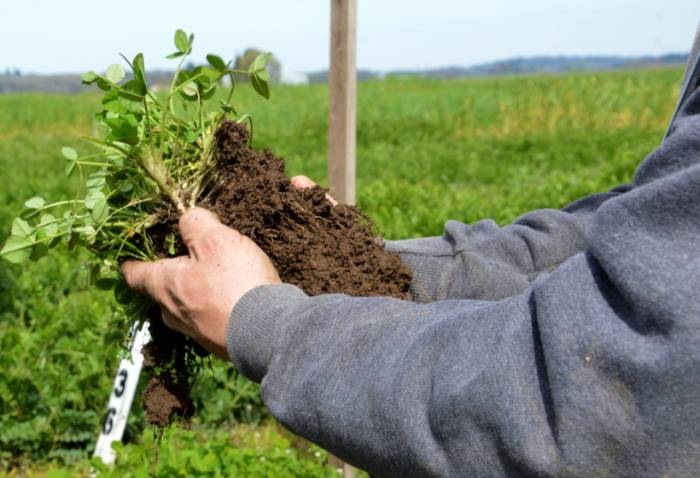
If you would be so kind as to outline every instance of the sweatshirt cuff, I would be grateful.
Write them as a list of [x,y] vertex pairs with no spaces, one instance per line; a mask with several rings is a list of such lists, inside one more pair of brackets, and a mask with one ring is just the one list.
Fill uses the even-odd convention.
[[261,381],[265,374],[272,358],[277,326],[283,313],[290,307],[305,300],[309,297],[299,288],[290,284],[275,284],[255,287],[242,296],[233,309],[230,315],[227,328],[226,345],[229,357],[240,372],[248,378],[257,382]]
[[442,277],[454,257],[452,245],[441,237],[426,238],[394,241],[384,241],[385,249],[397,253],[410,268],[413,275],[410,291],[415,302],[422,303],[436,301],[440,295]]

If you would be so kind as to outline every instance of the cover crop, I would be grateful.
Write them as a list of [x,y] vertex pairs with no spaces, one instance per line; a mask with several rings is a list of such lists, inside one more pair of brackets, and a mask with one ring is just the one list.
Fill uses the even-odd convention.
[[[94,147],[92,153],[80,155],[72,148],[64,147],[62,153],[66,160],[65,175],[80,174],[80,186],[74,197],[50,203],[38,195],[24,202],[25,209],[13,222],[10,236],[0,251],[1,256],[13,263],[40,259],[52,248],[65,241],[69,248],[82,245],[94,254],[90,268],[97,285],[102,288],[118,288],[118,298],[127,299],[117,266],[127,258],[153,260],[158,258],[158,248],[148,230],[172,212],[176,214],[197,203],[215,178],[213,159],[213,134],[226,118],[252,125],[252,118],[246,114],[239,115],[232,103],[236,75],[246,75],[255,90],[265,98],[269,98],[269,75],[265,67],[270,53],[259,55],[246,71],[235,70],[218,55],[207,54],[208,65],[183,70],[183,64],[192,51],[194,36],[177,29],[174,38],[175,51],[167,57],[180,60],[166,94],[156,93],[147,83],[143,54],[138,53],[131,61],[122,56],[133,73],[128,79],[122,65],[113,64],[102,75],[92,71],[81,75],[83,83],[97,85],[104,93],[101,110],[96,114],[100,136],[83,138]],[[215,94],[225,77],[230,80],[224,100]],[[175,235],[171,233],[164,238],[170,245],[168,253],[175,255]]]

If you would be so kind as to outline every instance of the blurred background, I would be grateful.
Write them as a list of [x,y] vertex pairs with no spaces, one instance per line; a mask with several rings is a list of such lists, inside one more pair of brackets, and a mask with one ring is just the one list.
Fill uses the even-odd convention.
[[[690,0],[677,0],[667,3],[650,0],[589,0],[585,2],[542,0],[519,2],[510,0],[476,1],[435,0],[430,2],[389,0],[358,3],[358,65],[361,79],[397,75],[421,74],[440,78],[532,72],[557,72],[682,63],[700,13],[700,3]],[[47,0],[32,0],[0,4],[0,44],[4,45],[0,66],[6,76],[63,75],[108,67],[120,52],[130,58],[143,51],[151,71],[166,71],[173,68],[173,62],[165,59],[175,28],[196,33],[196,48],[191,60],[203,63],[207,52],[216,51],[225,57],[241,56],[249,47],[273,52],[282,66],[278,77],[287,82],[317,82],[325,80],[329,55],[329,2],[320,0],[245,2],[210,1],[203,6],[180,0],[165,3],[126,0],[110,7],[88,0],[57,2]],[[74,77],[57,84],[56,78],[35,84],[26,79],[12,83],[5,77],[0,84],[0,91],[19,91],[33,88],[71,90],[79,87]]]
[[[493,0],[489,2],[358,0],[358,57],[357,161],[358,201],[385,237],[396,239],[439,234],[448,219],[472,222],[489,217],[505,225],[521,214],[537,208],[563,206],[577,198],[631,181],[637,165],[659,144],[675,105],[687,56],[700,13],[698,1],[677,0],[673,2],[590,0],[585,2]],[[151,85],[167,82],[174,64],[164,56],[171,52],[173,33],[178,27],[195,34],[193,64],[203,63],[208,52],[245,64],[260,50],[274,53],[272,99],[259,99],[246,84],[237,90],[237,105],[255,118],[255,148],[267,147],[287,159],[288,174],[305,174],[326,184],[330,8],[328,1],[191,2],[59,2],[53,1],[0,2],[0,172],[0,242],[4,242],[24,200],[37,194],[56,200],[73,193],[77,183],[64,177],[60,147],[86,148],[79,137],[91,133],[100,98],[98,90],[79,84],[80,72],[98,70],[143,51]],[[113,296],[88,286],[84,252],[61,249],[43,261],[19,267],[0,261],[0,476],[88,476],[92,452],[125,336],[108,326],[118,318]],[[263,406],[258,386],[236,376],[232,366],[214,361],[204,367],[195,386],[196,416],[189,426],[175,426],[161,434],[143,426],[141,405],[136,399],[116,467],[102,476],[337,476],[337,461],[278,427]]]

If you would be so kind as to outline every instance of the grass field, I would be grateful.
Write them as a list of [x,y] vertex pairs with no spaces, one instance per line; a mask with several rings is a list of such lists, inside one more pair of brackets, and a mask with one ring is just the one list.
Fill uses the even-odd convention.
[[[640,71],[459,80],[390,79],[360,84],[358,112],[358,204],[374,218],[382,235],[393,239],[439,234],[448,218],[469,222],[491,217],[503,225],[533,208],[560,207],[581,196],[633,180],[634,168],[660,141],[675,104],[682,72],[679,68]],[[62,477],[88,474],[88,457],[99,427],[122,337],[109,334],[107,325],[113,314],[113,297],[88,287],[81,253],[61,250],[43,262],[20,267],[0,264],[0,474]],[[191,431],[174,428],[156,446],[150,431],[143,431],[137,404],[127,432],[129,444],[120,453],[114,476],[145,475],[157,470],[158,476],[215,476],[218,470],[225,476],[330,476],[336,469],[325,465],[325,454],[315,449],[298,452],[265,415],[256,386],[245,381],[234,385],[230,366],[216,364],[204,372],[195,389],[199,413]],[[71,193],[73,185],[64,179],[60,146],[82,147],[79,136],[90,132],[98,97],[90,94],[74,95],[0,95],[0,242],[9,234],[10,222],[26,199],[38,193],[52,200]],[[288,174],[305,174],[325,184],[327,92],[324,86],[286,86],[273,89],[273,99],[267,103],[242,93],[241,110],[254,113],[256,147],[268,147],[288,159]]]

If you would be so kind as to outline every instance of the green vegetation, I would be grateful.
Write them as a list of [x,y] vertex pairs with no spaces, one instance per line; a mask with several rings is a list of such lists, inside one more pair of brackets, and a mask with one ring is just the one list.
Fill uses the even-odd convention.
[[[12,222],[11,234],[0,251],[0,256],[16,264],[32,259],[36,260],[46,255],[49,249],[65,241],[70,248],[80,244],[95,255],[90,268],[95,274],[97,287],[108,289],[120,282],[119,264],[126,259],[157,260],[162,247],[149,235],[149,229],[199,202],[218,181],[214,160],[214,134],[224,120],[252,121],[247,114],[238,115],[233,104],[234,75],[245,75],[260,95],[269,99],[268,73],[264,66],[271,54],[261,54],[252,60],[246,70],[236,70],[213,53],[206,56],[210,65],[185,69],[181,67],[192,51],[195,36],[178,29],[174,37],[175,52],[167,57],[179,61],[168,90],[162,98],[151,90],[146,80],[144,57],[140,52],[132,60],[124,59],[131,69],[131,79],[126,80],[126,72],[121,64],[110,65],[103,76],[91,70],[81,76],[83,84],[96,84],[104,93],[99,111],[95,116],[98,134],[82,137],[93,148],[81,155],[72,147],[65,146],[60,150],[66,160],[65,175],[78,171],[80,183],[76,194],[48,203],[43,196],[35,196],[24,202],[24,212]],[[217,101],[216,94],[224,77],[231,79],[224,100]],[[165,237],[169,244],[168,253],[175,255],[175,232]]]
[[[561,206],[587,193],[602,191],[633,178],[635,166],[660,142],[677,97],[682,72],[678,68],[643,71],[447,81],[392,78],[360,84],[358,112],[358,195],[361,205],[376,221],[385,238],[401,238],[439,234],[446,219],[470,222],[489,217],[503,224],[534,208]],[[87,474],[87,459],[96,438],[123,337],[110,335],[115,307],[112,295],[88,287],[85,252],[58,248],[49,260],[18,265],[0,263],[0,470],[33,462],[29,475],[59,477]],[[201,374],[194,392],[198,410],[192,432],[175,427],[158,446],[160,459],[155,465],[150,431],[143,431],[138,403],[127,431],[127,443],[116,463],[122,474],[147,473],[156,465],[161,476],[176,476],[166,469],[171,459],[183,474],[195,474],[216,454],[222,475],[322,476],[335,470],[321,466],[325,455],[286,453],[286,438],[273,430],[261,404],[256,385],[240,380],[234,385],[231,366],[217,362]],[[78,177],[65,181],[62,145],[80,149],[79,136],[93,133],[93,115],[101,108],[98,95],[57,96],[24,94],[0,96],[0,169],[4,180],[0,193],[0,242],[11,232],[12,220],[28,197],[40,195],[51,201],[74,194]],[[288,159],[288,174],[304,174],[325,182],[327,93],[324,86],[277,86],[274,101],[260,102],[251,89],[240,89],[240,110],[251,112],[256,120],[255,146],[267,146]],[[276,474],[261,466],[275,466]]]

